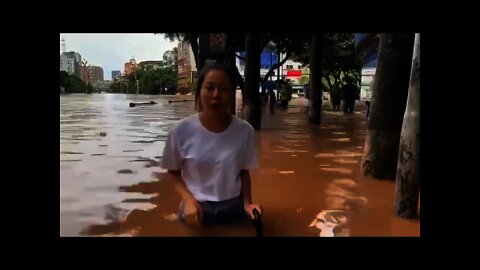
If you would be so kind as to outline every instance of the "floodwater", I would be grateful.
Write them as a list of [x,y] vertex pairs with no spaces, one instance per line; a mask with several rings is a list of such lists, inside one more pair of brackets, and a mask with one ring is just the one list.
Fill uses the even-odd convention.
[[[201,229],[192,229],[178,223],[176,216],[179,200],[170,184],[151,177],[152,172],[162,170],[156,165],[160,159],[168,131],[174,123],[194,112],[192,101],[167,103],[171,99],[192,100],[193,96],[145,96],[104,94],[84,95],[60,96],[60,236],[255,236],[255,230],[250,223]],[[253,201],[264,207],[264,236],[307,236],[318,237],[323,230],[323,236],[420,236],[420,219],[406,220],[395,217],[393,213],[394,182],[374,180],[361,175],[360,164],[366,132],[365,109],[358,105],[359,111],[352,115],[331,111],[326,101],[321,126],[309,126],[307,120],[307,101],[301,97],[293,100],[286,111],[278,107],[272,115],[267,107],[263,114],[262,131],[256,134],[260,168],[251,172]],[[129,102],[152,101],[158,104],[129,108]],[[336,212],[323,212],[315,219],[321,210],[340,210]],[[242,101],[237,98],[237,110]]]

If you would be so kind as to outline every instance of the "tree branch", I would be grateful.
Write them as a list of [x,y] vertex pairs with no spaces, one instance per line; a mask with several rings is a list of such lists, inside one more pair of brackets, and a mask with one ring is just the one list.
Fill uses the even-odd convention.
[[322,79],[322,84],[324,88],[324,89],[328,90],[329,93],[331,89],[330,89],[328,85],[325,85],[325,84]]
[[244,103],[245,101],[245,83],[239,71],[237,66],[235,65],[233,65],[236,77],[237,82],[241,90],[242,95],[242,99]]
[[273,74],[274,70],[283,65],[289,58],[291,54],[291,50],[288,50],[284,59],[278,63],[277,63],[270,68],[270,69],[264,77],[263,81],[267,81],[269,77]]
[[337,72],[333,72],[334,82],[333,86],[336,87],[340,81],[340,79],[341,71],[335,71]]
[[236,57],[240,59],[245,61],[245,58],[238,55],[239,54],[234,53]]

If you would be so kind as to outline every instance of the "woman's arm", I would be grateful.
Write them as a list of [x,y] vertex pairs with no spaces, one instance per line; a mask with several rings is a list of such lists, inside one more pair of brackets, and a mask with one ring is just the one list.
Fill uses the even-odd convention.
[[185,220],[187,224],[193,225],[200,226],[202,218],[201,215],[201,209],[199,204],[191,192],[186,185],[181,175],[181,170],[169,170],[165,176],[165,180],[172,182],[175,190],[180,196],[184,204],[184,210]]
[[251,196],[251,180],[250,175],[248,170],[242,170],[240,174],[241,180],[241,193],[243,198],[244,204],[244,205],[248,205],[252,203]]
[[258,210],[260,214],[262,214],[262,210],[260,205],[252,203],[251,192],[251,179],[250,174],[248,170],[242,170],[240,174],[241,180],[241,194],[243,198],[244,206],[245,211],[249,214],[252,219],[254,219],[253,210],[253,209],[257,209]]
[[186,201],[194,199],[194,197],[186,185],[181,175],[181,171],[179,170],[168,170],[167,174],[165,176],[167,181],[171,181],[173,184],[175,190],[180,196],[182,201],[186,202]]

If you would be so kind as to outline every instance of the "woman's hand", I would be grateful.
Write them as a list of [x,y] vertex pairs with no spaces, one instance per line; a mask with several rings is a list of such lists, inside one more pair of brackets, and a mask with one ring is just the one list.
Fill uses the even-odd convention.
[[255,218],[253,214],[253,209],[257,209],[261,216],[263,213],[261,206],[258,204],[244,204],[244,208],[246,213],[253,219]]
[[184,208],[185,222],[189,225],[197,226],[201,226],[202,221],[201,210],[200,204],[193,198],[192,198],[185,201],[184,202]]

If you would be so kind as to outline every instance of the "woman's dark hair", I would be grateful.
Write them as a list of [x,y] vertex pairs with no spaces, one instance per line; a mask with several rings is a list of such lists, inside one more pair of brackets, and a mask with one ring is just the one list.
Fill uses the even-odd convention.
[[229,83],[229,87],[230,87],[233,93],[235,93],[237,85],[237,82],[236,77],[232,70],[229,66],[222,64],[216,64],[212,65],[206,66],[200,71],[198,78],[198,80],[196,86],[195,96],[198,97],[198,103],[199,101],[198,107],[200,112],[202,110],[202,106],[200,100],[200,92],[204,81],[206,76],[209,72],[213,70],[220,71],[224,72],[227,75]]

